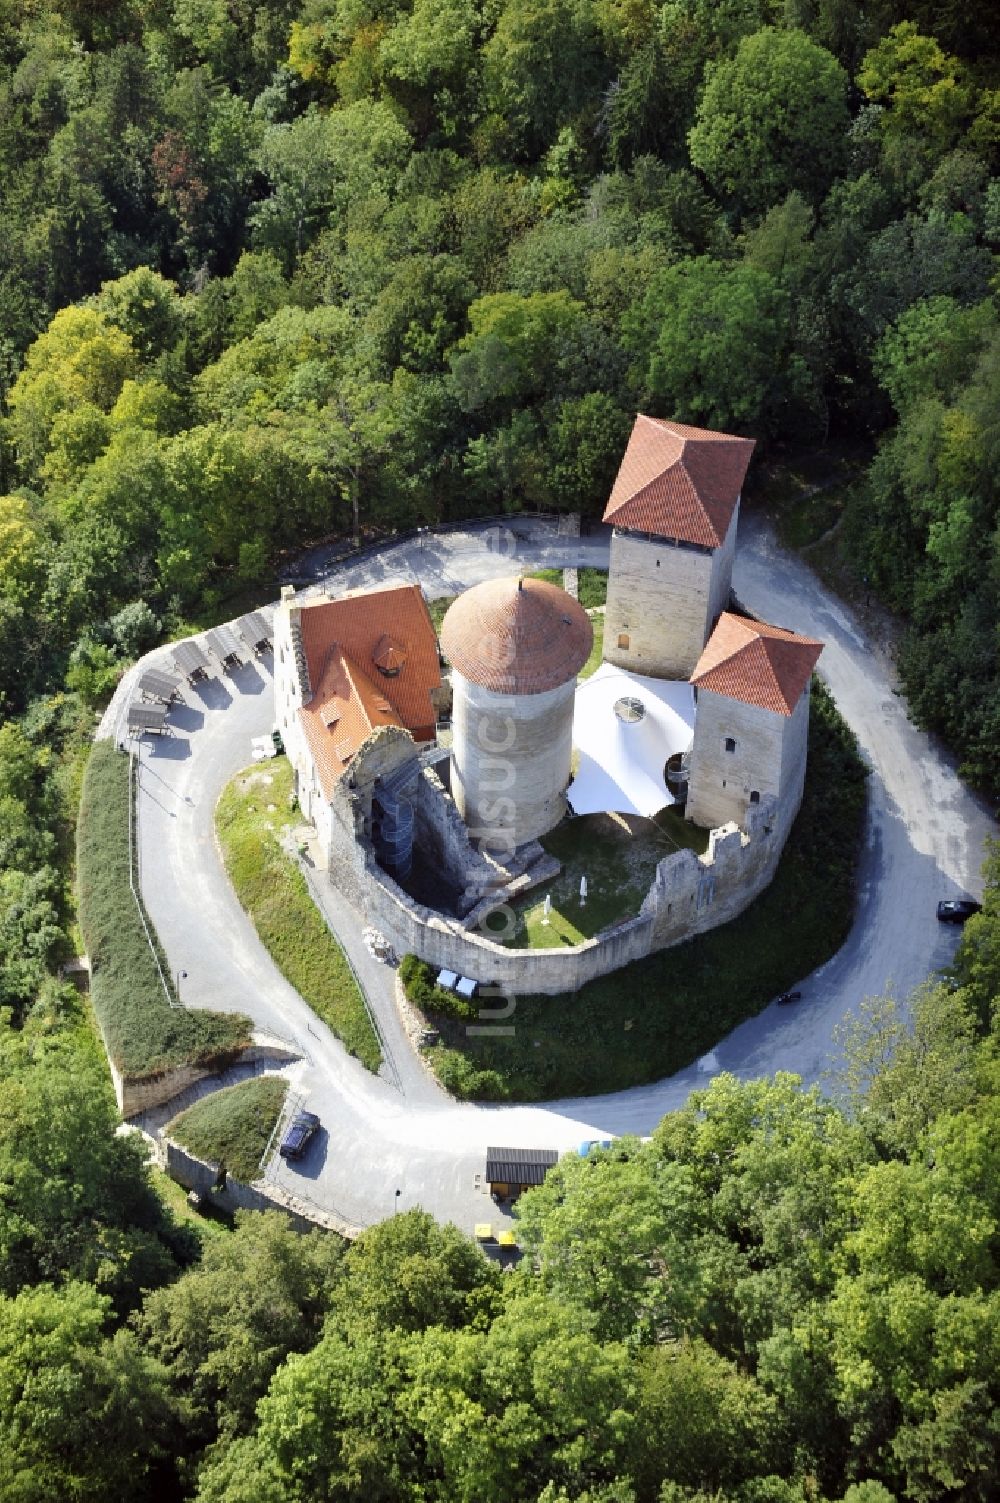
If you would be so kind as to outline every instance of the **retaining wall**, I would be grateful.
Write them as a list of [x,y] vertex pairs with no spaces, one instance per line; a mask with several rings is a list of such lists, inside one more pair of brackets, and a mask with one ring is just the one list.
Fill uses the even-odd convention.
[[285,1194],[277,1187],[265,1186],[266,1181],[249,1186],[227,1174],[222,1188],[216,1188],[219,1177],[219,1166],[196,1157],[174,1140],[165,1136],[162,1141],[165,1154],[165,1166],[169,1175],[186,1189],[196,1191],[225,1214],[233,1214],[238,1210],[266,1211],[279,1210],[286,1214],[299,1230],[306,1231],[317,1225],[351,1239],[360,1234],[360,1228],[340,1221],[337,1217]]
[[[219,1067],[180,1066],[153,1077],[138,1079],[121,1075],[108,1052],[108,1061],[120,1113],[127,1120],[170,1101],[196,1083],[219,1074]],[[289,1061],[301,1057],[292,1050],[280,1045],[263,1042],[255,1042],[235,1054],[227,1069],[237,1064],[249,1065],[263,1060]]]

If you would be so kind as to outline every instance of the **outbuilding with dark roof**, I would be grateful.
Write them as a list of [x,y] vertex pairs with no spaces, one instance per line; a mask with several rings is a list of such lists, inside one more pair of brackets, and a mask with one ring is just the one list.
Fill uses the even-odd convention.
[[488,1147],[486,1151],[485,1179],[493,1193],[503,1199],[513,1198],[525,1190],[542,1184],[548,1171],[558,1162],[559,1154],[553,1149],[529,1149],[505,1147]]

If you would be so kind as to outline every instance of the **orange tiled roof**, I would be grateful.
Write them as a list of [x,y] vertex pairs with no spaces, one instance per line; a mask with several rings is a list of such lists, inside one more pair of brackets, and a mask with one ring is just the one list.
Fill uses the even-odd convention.
[[707,643],[690,679],[691,684],[788,716],[792,714],[823,649],[823,643],[771,625],[724,612]]
[[366,736],[382,725],[397,725],[409,730],[417,741],[433,739],[437,717],[430,695],[441,683],[436,635],[420,587],[414,585],[349,596],[333,601],[301,606],[300,633],[313,692],[310,701],[299,709],[299,718],[316,764],[321,785],[327,798]]
[[721,545],[728,531],[754,446],[753,440],[638,414],[603,519],[625,528],[714,548]]
[[500,694],[535,694],[554,689],[574,678],[589,656],[593,638],[592,624],[581,606],[562,589],[548,581],[513,577],[485,581],[467,590],[454,601],[445,616],[441,630],[441,647],[454,668],[467,679]]

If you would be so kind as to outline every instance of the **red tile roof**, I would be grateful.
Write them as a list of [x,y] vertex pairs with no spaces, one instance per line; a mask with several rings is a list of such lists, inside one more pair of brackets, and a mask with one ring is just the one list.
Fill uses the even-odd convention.
[[348,596],[338,600],[301,606],[300,629],[313,697],[298,711],[324,793],[330,798],[337,781],[370,731],[387,724],[407,728],[417,741],[433,739],[437,717],[430,695],[441,683],[436,635],[420,587],[414,585]]
[[638,414],[603,519],[623,528],[715,548],[723,543],[736,507],[754,445],[753,440]]
[[574,678],[589,657],[594,631],[584,609],[560,587],[543,580],[513,577],[482,582],[461,594],[447,611],[441,629],[441,647],[454,668],[469,680],[500,694],[537,694],[556,688]]
[[690,678],[691,684],[788,716],[792,714],[823,649],[823,643],[768,624],[723,612]]

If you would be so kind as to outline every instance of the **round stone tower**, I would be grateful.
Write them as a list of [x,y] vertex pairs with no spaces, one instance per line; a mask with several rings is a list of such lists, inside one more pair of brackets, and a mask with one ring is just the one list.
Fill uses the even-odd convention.
[[535,579],[514,577],[483,582],[460,595],[447,612],[440,633],[442,649],[453,667],[453,743],[451,792],[473,838],[502,859],[517,846],[550,830],[565,813],[564,790],[570,778],[574,700],[577,675],[589,656],[593,637],[590,621],[578,603],[556,585]]

